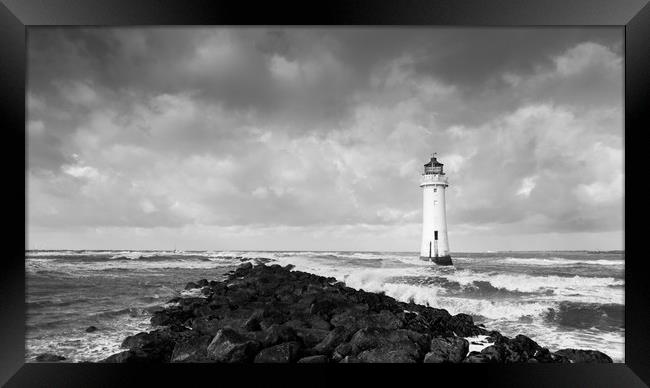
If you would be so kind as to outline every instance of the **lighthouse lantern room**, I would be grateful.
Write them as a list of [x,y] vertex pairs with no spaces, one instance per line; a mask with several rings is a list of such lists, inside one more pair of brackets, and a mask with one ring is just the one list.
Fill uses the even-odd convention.
[[448,186],[448,182],[443,169],[443,164],[437,161],[435,152],[429,162],[424,165],[424,172],[421,178],[420,186],[423,190],[423,224],[422,241],[420,255],[420,259],[434,262],[440,265],[452,265],[449,249],[446,218],[445,190]]

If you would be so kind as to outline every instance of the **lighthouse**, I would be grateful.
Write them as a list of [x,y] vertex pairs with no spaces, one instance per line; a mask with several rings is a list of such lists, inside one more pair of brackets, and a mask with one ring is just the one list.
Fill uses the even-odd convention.
[[420,259],[434,262],[440,265],[452,265],[449,249],[447,231],[446,214],[445,191],[448,186],[448,182],[443,170],[443,164],[436,159],[436,154],[434,153],[429,162],[424,165],[424,172],[421,177],[420,186],[423,190],[423,206],[422,241],[420,253]]

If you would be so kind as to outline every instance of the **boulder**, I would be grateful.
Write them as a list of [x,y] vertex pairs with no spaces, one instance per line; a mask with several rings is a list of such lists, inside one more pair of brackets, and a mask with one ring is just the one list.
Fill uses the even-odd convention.
[[99,329],[95,326],[90,326],[85,329],[86,332],[91,333],[96,331]]
[[531,357],[528,361],[534,360],[534,362],[547,363],[572,363],[567,357],[560,355],[552,353],[546,348],[541,348],[534,353],[532,359]]
[[231,329],[227,328],[219,330],[208,346],[207,353],[208,358],[220,362],[235,363],[252,361],[259,347],[259,343],[246,337]]
[[193,297],[188,297],[186,298],[182,298],[178,301],[181,312],[192,312],[199,307],[208,304],[207,298]]
[[202,294],[207,296],[212,294],[213,292],[212,288],[208,286],[201,288],[201,292]]
[[[429,338],[427,335],[404,329],[393,330],[377,328],[367,328],[357,331],[349,341],[354,355],[367,350],[378,349],[385,351],[398,350],[402,353],[406,354],[414,360],[420,360],[429,349],[430,343]],[[391,355],[391,357],[401,357],[401,355]]]
[[369,363],[413,363],[417,362],[417,358],[414,355],[411,349],[407,349],[393,348],[389,349],[381,348],[375,348],[377,349],[367,350],[362,352],[356,356],[360,362]]
[[296,361],[298,358],[301,345],[297,342],[294,341],[282,343],[262,350],[255,356],[254,363],[288,363]]
[[134,335],[126,337],[121,344],[121,348],[132,349],[137,349],[142,348],[146,346],[153,346],[157,342],[162,340],[156,331],[147,333],[145,332],[138,333]]
[[481,350],[481,354],[485,356],[492,362],[497,362],[497,363],[505,361],[505,348],[503,344],[497,345],[492,345],[485,348]]
[[171,307],[164,310],[156,311],[153,312],[150,321],[153,326],[164,326],[179,325],[183,325],[186,320],[192,318],[193,314],[191,310],[185,309],[185,310],[180,306],[174,306],[176,307]]
[[248,331],[257,331],[261,330],[260,322],[262,317],[262,311],[258,310],[252,314],[244,324],[244,328]]
[[316,345],[313,349],[317,352],[321,354],[329,354],[340,344],[348,340],[353,333],[353,331],[345,327],[339,326],[328,332],[324,339]]
[[214,311],[212,307],[212,306],[207,303],[201,303],[194,307],[192,311],[192,315],[196,317],[212,315]]
[[190,323],[191,328],[201,334],[207,334],[212,336],[216,335],[219,330],[225,327],[224,321],[217,316],[203,316],[193,319]]
[[253,269],[253,265],[249,262],[247,262],[237,267],[237,268],[234,272],[233,276],[235,277],[239,277],[247,275]]
[[573,349],[570,348],[566,349],[562,349],[555,352],[553,354],[565,357],[574,363],[611,363],[613,362],[611,358],[605,354],[599,351],[593,350],[585,350]]
[[169,362],[171,357],[172,352],[177,342],[185,340],[195,335],[195,333],[178,327],[171,327],[163,329],[155,330],[148,333],[139,333],[133,336],[129,336],[122,342],[121,347],[140,352],[136,356],[152,361]]
[[486,330],[477,326],[473,324],[473,319],[470,315],[461,313],[451,317],[448,321],[447,326],[452,330],[455,335],[460,336],[467,337],[481,335],[486,333]]
[[424,363],[439,363],[446,362],[459,363],[463,361],[469,350],[469,343],[466,339],[459,337],[442,338],[438,337],[431,340],[430,349],[429,353],[425,354]]
[[466,357],[463,361],[465,363],[490,363],[495,362],[495,360],[487,354],[485,354],[481,352],[471,351]]
[[334,315],[333,315],[330,321],[331,324],[335,326],[342,326],[355,329],[370,328],[398,329],[404,327],[404,321],[388,310],[382,310],[378,313],[374,312],[370,312],[357,308],[349,308],[342,312]]
[[332,298],[325,297],[321,297],[313,302],[310,307],[309,313],[313,315],[319,315],[325,319],[329,320],[333,313],[335,309],[339,308],[340,306],[337,301]]
[[199,362],[207,359],[207,348],[213,338],[208,335],[202,335],[200,336],[195,336],[184,341],[176,343],[169,362]]
[[198,287],[204,287],[209,285],[209,283],[207,279],[202,279],[197,282]]
[[332,326],[331,327],[330,323],[323,319],[322,317],[318,316],[312,316],[306,321],[310,328],[311,328],[323,330],[330,330]]
[[542,347],[533,340],[526,336],[520,334],[510,341],[510,346],[517,351],[521,353],[524,353],[531,357]]
[[353,350],[352,346],[348,343],[342,343],[335,348],[333,353],[332,355],[332,359],[337,362],[349,355],[352,354]]
[[304,328],[295,328],[296,333],[306,348],[310,348],[314,347],[325,339],[329,335],[330,331],[318,329]]
[[265,331],[262,343],[264,346],[269,347],[280,343],[294,341],[298,341],[299,338],[295,330],[289,326],[283,325],[274,324]]
[[188,282],[185,287],[184,289],[187,290],[194,289],[199,287],[196,283],[192,282]]
[[[284,325],[291,327],[295,330],[307,328],[309,328],[307,323],[300,319],[292,319],[284,323]],[[329,331],[329,329],[317,329],[320,330],[325,330]]]

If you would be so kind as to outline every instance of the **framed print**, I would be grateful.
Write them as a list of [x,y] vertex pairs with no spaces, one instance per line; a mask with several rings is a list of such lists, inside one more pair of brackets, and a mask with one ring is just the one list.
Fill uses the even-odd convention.
[[644,386],[650,381],[647,330],[649,317],[643,255],[638,248],[637,205],[636,148],[647,126],[650,8],[645,1],[565,1],[484,3],[477,1],[334,2],[320,4],[148,1],[135,3],[59,0],[47,2],[2,1],[2,104],[5,117],[9,248],[2,265],[2,383],[11,386],[82,386],[194,382],[198,379],[272,380],[335,384],[351,376],[397,382],[407,378],[429,382],[462,376],[461,383],[506,386]]

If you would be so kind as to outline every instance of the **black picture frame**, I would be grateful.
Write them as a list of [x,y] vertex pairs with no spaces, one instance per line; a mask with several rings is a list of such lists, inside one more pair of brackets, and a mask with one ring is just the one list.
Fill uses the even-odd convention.
[[[650,382],[650,312],[648,298],[650,290],[644,269],[645,256],[636,237],[644,228],[633,228],[634,215],[639,214],[643,207],[632,187],[633,169],[644,153],[633,149],[645,145],[642,136],[650,127],[648,111],[650,96],[650,7],[647,0],[492,0],[403,0],[399,2],[386,0],[342,0],[317,2],[262,2],[211,0],[143,0],[139,1],[113,0],[2,0],[0,7],[0,105],[5,146],[2,155],[5,183],[5,243],[0,265],[0,383],[9,386],[118,386],[164,383],[190,385],[197,379],[206,379],[213,384],[292,383],[303,385],[336,385],[349,382],[349,376],[391,384],[438,384],[448,377],[453,385],[467,385],[583,387],[644,386]],[[625,321],[625,364],[495,365],[442,364],[426,366],[371,365],[279,367],[261,366],[196,365],[46,364],[25,363],[25,241],[26,181],[25,93],[26,89],[26,29],[32,26],[79,25],[113,26],[176,25],[331,25],[349,25],[530,26],[617,26],[624,30],[625,42]]]

